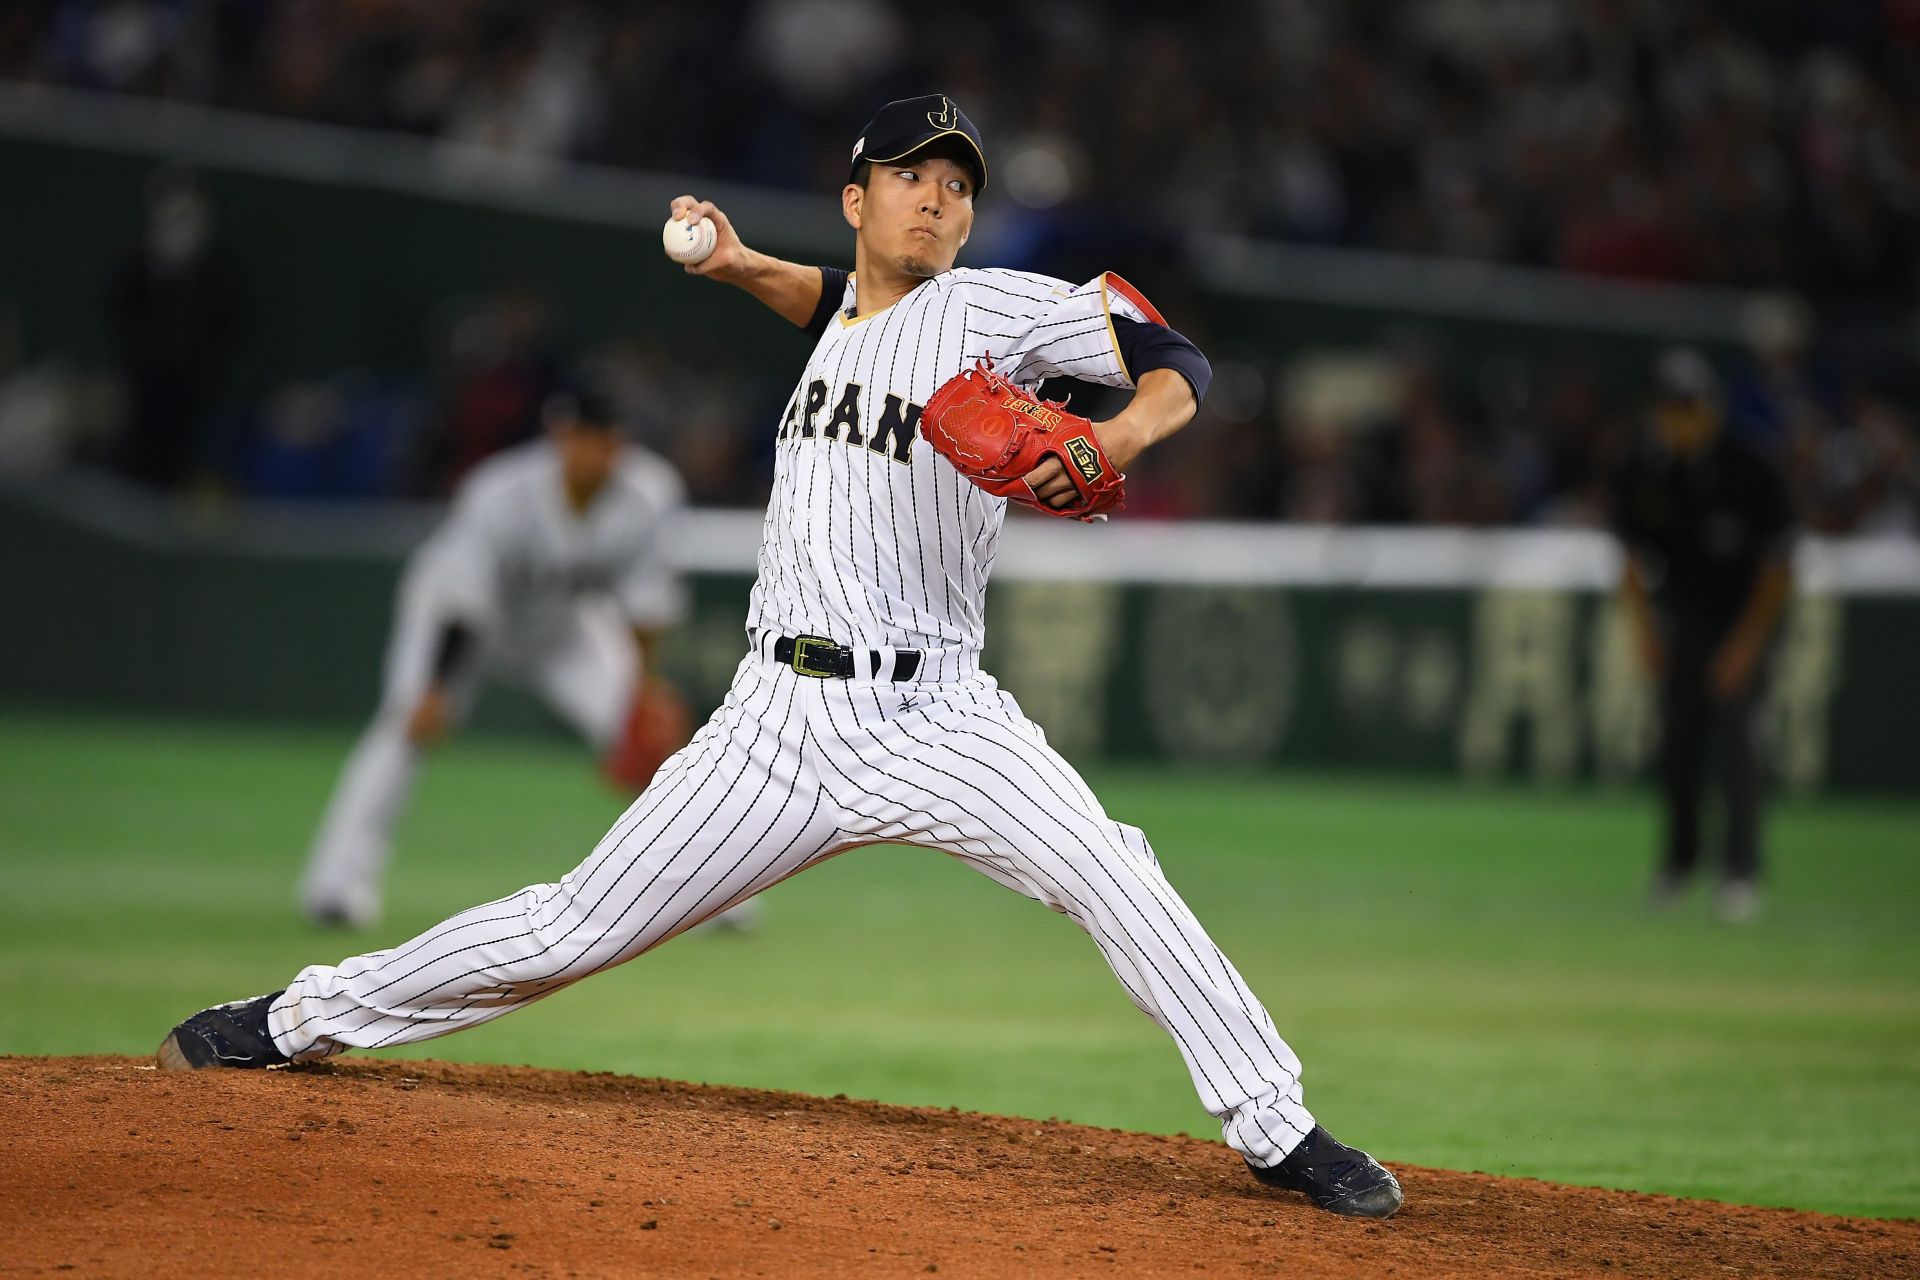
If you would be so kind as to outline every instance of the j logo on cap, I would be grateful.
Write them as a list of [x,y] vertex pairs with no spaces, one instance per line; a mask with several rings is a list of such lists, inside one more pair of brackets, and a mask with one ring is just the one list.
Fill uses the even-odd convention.
[[961,108],[946,94],[931,94],[889,102],[880,109],[861,132],[851,155],[849,181],[858,181],[862,163],[885,164],[904,159],[938,139],[958,139],[957,155],[974,172],[974,195],[985,189],[987,181],[986,161],[979,131]]

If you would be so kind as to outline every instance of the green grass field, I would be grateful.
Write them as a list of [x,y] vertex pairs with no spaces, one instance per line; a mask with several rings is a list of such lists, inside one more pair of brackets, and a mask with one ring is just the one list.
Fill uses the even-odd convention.
[[[1244,973],[1307,1064],[1307,1100],[1337,1133],[1391,1160],[1883,1217],[1920,1217],[1920,803],[1842,801],[1785,803],[1775,812],[1773,893],[1764,919],[1745,929],[1713,925],[1702,904],[1652,919],[1641,896],[1656,814],[1647,794],[1471,788],[1451,783],[1110,771],[1091,776],[1113,815],[1147,829],[1173,881]],[[891,846],[857,851],[773,890],[764,929],[747,937],[694,935],[492,1025],[394,1055],[594,1069],[929,1104],[1217,1137],[1169,1041],[1128,1003],[1090,944],[1071,924],[935,854]],[[299,966],[360,948],[299,923],[291,886],[347,735],[7,714],[0,734],[0,1053],[146,1053],[185,1012],[283,984]],[[367,945],[395,942],[453,909],[561,874],[587,851],[620,807],[566,743],[459,742],[429,769],[402,835],[388,924]]]

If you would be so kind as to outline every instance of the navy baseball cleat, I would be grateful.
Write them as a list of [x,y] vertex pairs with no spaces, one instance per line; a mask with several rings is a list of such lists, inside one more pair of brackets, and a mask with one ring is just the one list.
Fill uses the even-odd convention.
[[217,1067],[240,1068],[261,1068],[286,1064],[291,1060],[277,1049],[267,1028],[267,1014],[272,1002],[285,989],[247,1000],[218,1005],[191,1016],[172,1030],[156,1051],[158,1067],[168,1070],[192,1070]]
[[1278,1164],[1267,1168],[1248,1166],[1254,1177],[1265,1185],[1302,1192],[1318,1207],[1338,1215],[1382,1219],[1392,1216],[1403,1203],[1403,1194],[1395,1176],[1364,1151],[1343,1145],[1317,1123],[1302,1142]]

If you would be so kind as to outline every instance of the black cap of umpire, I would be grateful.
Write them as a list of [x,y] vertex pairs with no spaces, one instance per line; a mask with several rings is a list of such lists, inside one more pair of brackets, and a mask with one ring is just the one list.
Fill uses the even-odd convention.
[[973,171],[975,195],[984,190],[988,174],[980,131],[951,98],[936,94],[888,102],[876,113],[854,145],[850,167],[850,179],[864,162],[884,163],[903,159],[942,138],[955,138],[962,143],[956,149],[961,160]]

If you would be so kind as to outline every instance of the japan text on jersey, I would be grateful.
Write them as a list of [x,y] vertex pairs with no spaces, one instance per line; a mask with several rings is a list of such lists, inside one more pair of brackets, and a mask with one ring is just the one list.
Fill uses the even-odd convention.
[[[973,653],[984,644],[984,594],[1007,504],[970,483],[918,437],[921,408],[940,385],[985,356],[1015,384],[1032,390],[1046,377],[1063,376],[1116,386],[1132,386],[1112,328],[1113,315],[1142,322],[1156,313],[1117,278],[1104,275],[1078,287],[1043,275],[999,269],[960,268],[927,280],[890,307],[859,319],[840,314],[821,336],[778,421],[774,483],[764,529],[748,626],[792,635],[811,634],[856,643]],[[855,289],[850,279],[841,305],[851,307]]]

